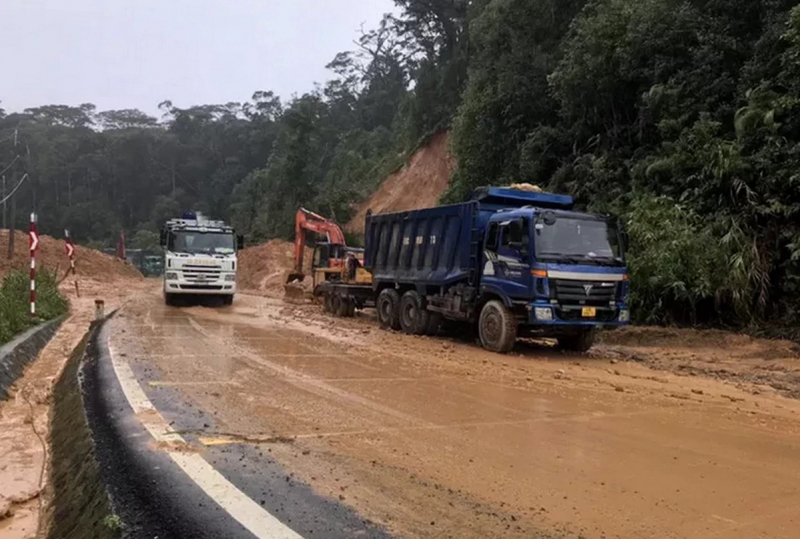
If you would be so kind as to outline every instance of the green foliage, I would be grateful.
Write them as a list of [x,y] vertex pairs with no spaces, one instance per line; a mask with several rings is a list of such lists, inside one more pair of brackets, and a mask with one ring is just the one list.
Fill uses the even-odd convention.
[[160,249],[160,237],[159,233],[143,229],[139,229],[129,241],[129,247],[133,249],[140,249],[145,251],[156,252]]
[[530,181],[554,191],[572,193],[582,207],[622,215],[629,224],[632,241],[630,255],[634,312],[642,321],[659,322],[748,324],[775,320],[788,324],[800,322],[800,188],[800,8],[787,0],[594,0],[553,4],[550,0],[488,0],[470,26],[471,56],[468,85],[454,122],[453,145],[459,164],[446,199],[459,199],[478,185]]
[[752,250],[739,229],[729,228],[720,241],[724,223],[707,223],[691,210],[667,197],[636,196],[631,203],[626,218],[630,238],[629,267],[633,288],[631,302],[637,320],[648,323],[695,323],[714,317],[716,312],[725,311],[740,318],[726,320],[732,322],[749,320],[752,315],[753,299],[758,292],[760,278]]
[[67,301],[58,291],[55,273],[40,268],[36,276],[37,309],[36,317],[30,317],[30,279],[28,274],[20,271],[13,271],[6,275],[0,286],[0,344],[7,342],[17,334],[34,325],[61,315],[67,312],[69,306]]

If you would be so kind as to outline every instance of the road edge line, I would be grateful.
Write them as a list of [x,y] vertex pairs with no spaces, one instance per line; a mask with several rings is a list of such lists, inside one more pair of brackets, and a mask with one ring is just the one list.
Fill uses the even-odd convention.
[[[167,454],[181,469],[204,493],[250,532],[260,539],[302,539],[302,537],[263,508],[229,481],[200,455],[178,451],[166,450]],[[126,399],[139,420],[148,432],[155,440],[161,442],[186,444],[185,440],[170,427],[146,395],[129,365],[109,343],[108,348],[114,373]]]

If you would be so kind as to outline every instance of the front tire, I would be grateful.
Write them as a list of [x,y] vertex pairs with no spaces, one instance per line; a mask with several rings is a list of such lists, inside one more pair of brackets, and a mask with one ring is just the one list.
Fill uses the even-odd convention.
[[177,302],[175,294],[167,293],[165,291],[164,295],[164,299],[165,305],[170,306],[176,306]]
[[233,304],[234,296],[232,295],[226,295],[222,297],[222,302],[224,306],[230,306]]
[[516,340],[517,334],[517,323],[513,315],[505,305],[500,301],[496,300],[491,300],[485,304],[481,312],[479,320],[479,334],[481,343],[484,348],[491,351],[499,353],[507,353],[511,351]]
[[412,290],[405,293],[402,298],[400,304],[400,324],[403,331],[408,334],[421,335],[425,333],[428,327],[430,313],[424,308],[422,296],[417,292]]
[[399,311],[400,297],[396,290],[388,288],[381,291],[377,299],[376,306],[380,327],[384,329],[400,329]]
[[594,345],[595,329],[588,329],[572,335],[558,337],[558,347],[562,350],[581,353],[586,352]]

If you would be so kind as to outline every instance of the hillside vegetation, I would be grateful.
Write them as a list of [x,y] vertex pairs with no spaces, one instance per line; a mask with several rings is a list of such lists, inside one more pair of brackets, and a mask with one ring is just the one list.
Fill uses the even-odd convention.
[[430,135],[450,127],[452,153],[457,164],[444,200],[458,201],[478,185],[528,182],[575,195],[582,208],[615,214],[626,222],[631,236],[630,262],[636,315],[643,321],[790,327],[800,321],[800,166],[800,9],[787,0],[395,0],[400,10],[361,33],[356,50],[339,53],[330,62],[331,80],[285,103],[268,91],[257,91],[250,102],[178,107],[165,100],[160,120],[134,110],[97,112],[91,104],[74,107],[51,105],[0,115],[0,163],[5,167],[20,155],[11,172],[29,170],[31,180],[19,191],[26,211],[17,211],[17,226],[22,226],[31,201],[40,212],[42,230],[54,233],[67,226],[80,241],[109,242],[123,228],[136,243],[151,244],[159,222],[189,206],[231,221],[253,241],[292,236],[294,210],[301,204],[344,223],[355,214],[354,202],[362,201]]

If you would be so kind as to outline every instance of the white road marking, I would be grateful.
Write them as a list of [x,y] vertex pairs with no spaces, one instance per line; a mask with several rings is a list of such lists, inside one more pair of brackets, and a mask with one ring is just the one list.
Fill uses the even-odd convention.
[[[231,483],[199,455],[167,450],[168,455],[205,493],[259,539],[302,539],[301,536],[286,526]],[[126,398],[139,419],[156,441],[186,443],[184,439],[170,427],[145,394],[127,362],[114,353],[114,349],[109,345],[109,350],[113,367]]]
[[239,382],[231,381],[185,381],[181,382],[175,381],[149,381],[148,385],[152,387],[180,387],[184,386],[191,387],[195,386],[202,387],[212,385],[228,385],[236,387],[242,386]]

